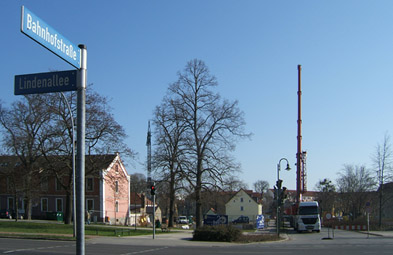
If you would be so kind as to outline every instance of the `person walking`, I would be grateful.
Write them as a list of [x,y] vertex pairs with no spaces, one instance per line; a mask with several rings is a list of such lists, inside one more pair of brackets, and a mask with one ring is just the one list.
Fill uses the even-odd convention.
[[91,215],[89,211],[87,209],[87,224],[90,225]]

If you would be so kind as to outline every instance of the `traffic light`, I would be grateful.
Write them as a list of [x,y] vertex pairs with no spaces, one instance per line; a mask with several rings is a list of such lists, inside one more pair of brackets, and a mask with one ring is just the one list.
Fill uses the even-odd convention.
[[277,189],[281,190],[279,189],[281,189],[283,180],[279,179],[278,181],[277,179],[276,185]]
[[155,190],[156,192],[155,187],[155,185],[151,185],[151,190],[150,188],[151,194],[151,195],[155,195]]
[[280,190],[279,191],[279,204],[282,205],[287,197],[287,189],[288,188],[284,187]]

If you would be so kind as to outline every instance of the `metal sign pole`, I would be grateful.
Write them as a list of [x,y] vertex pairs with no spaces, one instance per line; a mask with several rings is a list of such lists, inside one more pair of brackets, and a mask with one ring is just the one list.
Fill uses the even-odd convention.
[[77,169],[78,173],[77,176],[77,209],[77,239],[76,254],[81,255],[85,255],[85,116],[86,89],[87,73],[87,49],[85,45],[78,45],[81,50],[81,67],[79,71],[79,81],[77,91]]

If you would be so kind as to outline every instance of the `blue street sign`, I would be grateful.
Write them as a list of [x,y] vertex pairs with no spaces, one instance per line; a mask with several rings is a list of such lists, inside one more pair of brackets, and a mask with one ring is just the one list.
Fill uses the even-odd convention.
[[263,229],[264,227],[264,216],[262,215],[257,215],[257,229]]
[[56,92],[71,91],[77,91],[77,70],[71,70],[69,71],[51,72],[20,75],[15,75],[14,86],[14,94],[17,95],[31,94],[46,93]]
[[81,65],[81,56],[79,47],[71,42],[60,34],[46,23],[22,5],[21,26],[21,32],[23,33],[55,54],[76,68],[80,69]]

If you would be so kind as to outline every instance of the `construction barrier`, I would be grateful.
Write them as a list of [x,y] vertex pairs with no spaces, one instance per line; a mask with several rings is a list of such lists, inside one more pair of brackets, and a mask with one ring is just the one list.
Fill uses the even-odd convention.
[[365,225],[343,225],[339,226],[334,226],[334,229],[347,230],[358,231],[367,230],[367,226]]

